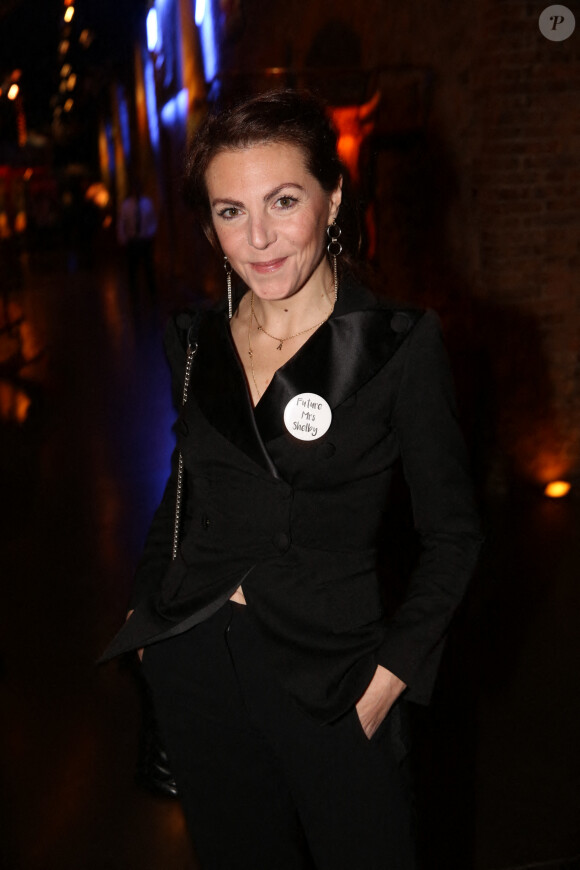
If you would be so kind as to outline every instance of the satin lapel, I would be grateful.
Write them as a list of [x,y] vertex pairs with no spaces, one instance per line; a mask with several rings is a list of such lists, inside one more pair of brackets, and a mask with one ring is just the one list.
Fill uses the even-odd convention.
[[391,326],[394,309],[375,307],[332,316],[312,337],[287,364],[278,370],[255,410],[255,417],[262,439],[266,442],[286,431],[283,420],[284,409],[291,399],[302,392],[309,392],[321,395],[333,410],[371,379],[389,360],[406,337],[407,331],[395,331]]
[[210,312],[203,320],[198,337],[198,349],[192,371],[189,394],[194,395],[200,409],[208,421],[227,439],[272,475],[279,478],[279,473],[266,450],[256,424],[243,370],[234,347],[226,316],[219,312]]

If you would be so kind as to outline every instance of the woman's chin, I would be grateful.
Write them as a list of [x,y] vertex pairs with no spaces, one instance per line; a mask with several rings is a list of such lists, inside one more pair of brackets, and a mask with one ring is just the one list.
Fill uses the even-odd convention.
[[299,288],[285,280],[283,281],[277,281],[270,278],[270,280],[248,280],[246,285],[253,291],[254,295],[264,301],[277,301],[289,298],[295,294]]

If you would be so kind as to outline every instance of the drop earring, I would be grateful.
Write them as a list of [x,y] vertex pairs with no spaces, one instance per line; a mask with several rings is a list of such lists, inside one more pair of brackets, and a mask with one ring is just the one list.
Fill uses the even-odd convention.
[[327,246],[327,252],[332,262],[334,286],[334,301],[336,305],[338,292],[337,257],[341,254],[343,249],[339,239],[341,235],[341,230],[334,219],[332,224],[328,226],[326,232],[329,240]]
[[224,268],[226,273],[227,287],[228,309],[228,316],[231,321],[233,311],[232,304],[232,269],[231,265],[227,256],[224,256]]

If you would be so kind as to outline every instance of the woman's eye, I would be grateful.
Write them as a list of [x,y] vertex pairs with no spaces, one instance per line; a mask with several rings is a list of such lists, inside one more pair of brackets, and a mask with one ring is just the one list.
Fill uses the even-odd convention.
[[226,220],[229,220],[235,217],[239,214],[239,209],[236,207],[227,207],[218,212],[218,215]]
[[286,209],[290,208],[297,202],[296,198],[288,195],[278,197],[277,203],[282,209]]

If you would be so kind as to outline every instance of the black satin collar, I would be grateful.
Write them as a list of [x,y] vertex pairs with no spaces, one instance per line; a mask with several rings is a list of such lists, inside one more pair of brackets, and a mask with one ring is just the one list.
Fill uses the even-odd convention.
[[290,360],[277,371],[257,406],[253,409],[244,371],[231,336],[227,314],[217,311],[208,313],[199,335],[199,348],[193,369],[191,386],[201,410],[213,426],[263,468],[275,476],[279,475],[267,449],[267,442],[286,432],[283,420],[284,409],[289,401],[300,392],[311,392],[322,396],[333,410],[371,379],[396,351],[409,330],[394,329],[392,325],[395,309],[382,306],[369,291],[346,278],[341,284],[338,300],[332,315],[305,343]]

